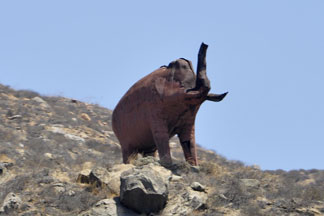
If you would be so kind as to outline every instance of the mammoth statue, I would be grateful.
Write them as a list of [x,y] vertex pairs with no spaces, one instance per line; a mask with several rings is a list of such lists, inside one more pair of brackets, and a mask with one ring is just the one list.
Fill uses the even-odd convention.
[[141,79],[132,86],[121,99],[115,108],[112,115],[112,123],[113,129],[121,145],[123,160],[124,163],[129,163],[130,156],[134,154],[141,153],[145,156],[151,155],[155,156],[157,150],[158,151],[161,162],[167,165],[172,165],[169,143],[169,139],[174,135],[178,135],[184,154],[186,161],[193,165],[198,165],[195,138],[195,118],[201,104],[207,100],[216,102],[220,101],[226,96],[227,92],[222,94],[209,94],[210,86],[210,82],[206,74],[206,53],[208,45],[202,43],[198,55],[197,75],[195,75],[191,61],[181,58],[172,62],[167,66],[163,66]]

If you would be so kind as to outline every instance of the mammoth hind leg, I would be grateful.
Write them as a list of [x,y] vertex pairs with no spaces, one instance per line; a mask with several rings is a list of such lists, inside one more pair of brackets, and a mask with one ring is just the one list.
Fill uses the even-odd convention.
[[123,163],[127,164],[131,162],[133,160],[137,158],[137,152],[127,148],[124,148],[122,149]]

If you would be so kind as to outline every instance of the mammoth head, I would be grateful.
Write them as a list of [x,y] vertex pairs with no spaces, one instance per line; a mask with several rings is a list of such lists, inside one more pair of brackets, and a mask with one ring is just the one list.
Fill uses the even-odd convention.
[[168,80],[171,81],[175,81],[179,83],[180,83],[181,87],[182,87],[187,91],[194,88],[195,86],[196,78],[191,61],[188,60],[183,58],[180,58],[170,63],[167,67],[171,71]]
[[167,68],[171,70],[171,74],[169,79],[180,83],[182,88],[184,88],[186,93],[191,94],[197,92],[202,97],[203,101],[206,100],[217,102],[221,101],[227,94],[227,92],[222,94],[209,94],[210,88],[210,82],[207,76],[206,71],[206,54],[208,46],[202,42],[198,55],[197,74],[195,75],[191,61],[187,60],[188,59],[181,58],[177,60],[170,63]]

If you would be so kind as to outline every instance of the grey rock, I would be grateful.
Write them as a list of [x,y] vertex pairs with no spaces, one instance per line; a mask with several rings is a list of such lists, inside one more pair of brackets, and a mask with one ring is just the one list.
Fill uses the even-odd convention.
[[48,130],[54,133],[60,134],[64,135],[65,138],[76,141],[81,142],[85,142],[85,139],[79,136],[72,134],[68,133],[64,130],[64,126],[62,125],[57,124],[55,125],[50,126],[52,127],[48,127]]
[[20,115],[12,115],[14,116],[9,116],[8,119],[11,120],[17,119],[21,119],[23,117]]
[[1,163],[0,164],[0,177],[4,172],[5,174],[6,170],[5,166]]
[[78,215],[79,216],[136,216],[139,215],[126,208],[122,206],[118,200],[116,199],[103,199],[105,200],[101,200],[95,204],[92,208]]
[[72,190],[69,190],[68,193],[69,196],[74,196],[75,194],[76,193]]
[[67,134],[67,132],[64,136],[68,139],[75,140],[73,141],[85,142],[85,139],[81,137],[71,134]]
[[11,168],[14,164],[10,162],[0,162],[0,167],[4,167],[8,169],[9,168]]
[[205,208],[206,207],[207,199],[208,198],[206,193],[202,192],[195,191],[188,187],[189,188],[185,188],[185,191],[178,194],[174,194],[173,198],[169,200],[167,205],[161,214],[162,215],[193,215],[193,211],[196,210],[200,210]]
[[37,216],[42,214],[36,210],[30,210],[32,211],[28,211],[21,214],[20,216]]
[[127,207],[140,213],[146,213],[146,214],[159,211],[165,207],[168,197],[168,182],[166,182],[164,178],[162,178],[158,172],[146,166],[141,169],[133,169],[122,173],[121,178],[120,195],[121,203]]
[[3,202],[3,204],[0,210],[0,213],[10,214],[9,213],[20,208],[22,204],[22,201],[20,197],[14,193],[10,192],[5,198]]
[[198,182],[194,182],[191,184],[191,188],[196,191],[204,192],[206,190],[205,186],[202,185]]
[[260,181],[256,179],[240,179],[240,186],[244,188],[242,189],[258,189],[260,186]]
[[105,216],[103,215],[112,216],[116,216],[117,214],[117,209],[115,201],[111,199],[105,199],[98,202],[89,210],[83,213],[79,214],[79,216]]
[[194,210],[202,209],[206,207],[207,197],[208,196],[204,193],[199,192],[195,191],[189,191],[187,198],[189,202],[189,206]]
[[86,169],[84,170],[83,170],[79,173],[76,181],[79,183],[86,184],[90,184],[90,180],[89,178],[91,171],[90,169]]
[[38,102],[39,103],[41,107],[45,108],[49,108],[50,107],[48,103],[40,97],[36,96],[37,97],[32,98],[32,100]]
[[224,200],[228,200],[228,198],[223,194],[219,194],[218,196],[222,199]]
[[134,167],[132,164],[116,164],[110,169],[109,170],[109,180],[107,184],[108,188],[110,191],[112,193],[118,196],[120,196],[120,175],[124,172]]
[[183,181],[183,178],[181,176],[177,175],[172,175],[171,180],[173,182],[179,181]]
[[98,167],[92,170],[92,171],[88,169],[89,170],[84,170],[78,175],[77,182],[81,183],[94,185],[94,186],[102,188],[106,188],[109,180],[109,174],[106,168]]
[[58,193],[64,193],[66,191],[65,186],[63,183],[55,183],[54,186],[54,190]]
[[98,167],[94,169],[90,172],[89,179],[91,184],[95,184],[98,187],[106,187],[109,180],[109,174],[107,170],[107,169],[99,167]]
[[145,169],[148,169],[154,171],[156,173],[158,173],[159,177],[161,177],[162,178],[164,182],[169,183],[172,178],[172,172],[164,167],[160,165],[157,166],[153,164],[150,164],[146,166]]
[[138,159],[134,161],[134,165],[137,166],[142,166],[150,164],[159,165],[160,165],[157,158],[150,156],[147,157],[139,158]]
[[107,188],[111,191],[110,192],[118,196],[119,196],[120,192],[120,176],[123,172],[128,170],[132,168],[134,168],[134,166],[130,164],[117,164],[108,170],[104,168],[99,167],[92,170],[88,169],[82,170],[78,176],[77,181],[77,182],[85,184],[90,184],[96,186],[94,187]]

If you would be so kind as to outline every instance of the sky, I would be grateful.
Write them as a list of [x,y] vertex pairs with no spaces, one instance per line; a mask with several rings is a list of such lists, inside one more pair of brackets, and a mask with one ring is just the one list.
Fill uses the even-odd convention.
[[161,66],[181,57],[190,59],[196,68],[198,50],[201,42],[208,44],[207,59],[207,74],[211,82],[211,93],[230,92],[225,99],[220,103],[206,102],[201,106],[196,119],[196,140],[200,145],[232,160],[239,160],[248,165],[258,165],[263,169],[324,169],[324,83],[324,1],[275,0],[271,1],[249,0],[211,1],[141,1],[87,1],[79,0],[61,1],[21,1],[0,1],[0,83],[16,89],[29,89],[48,96],[61,96],[73,98],[86,102],[98,104],[112,110],[126,91],[138,80]]

